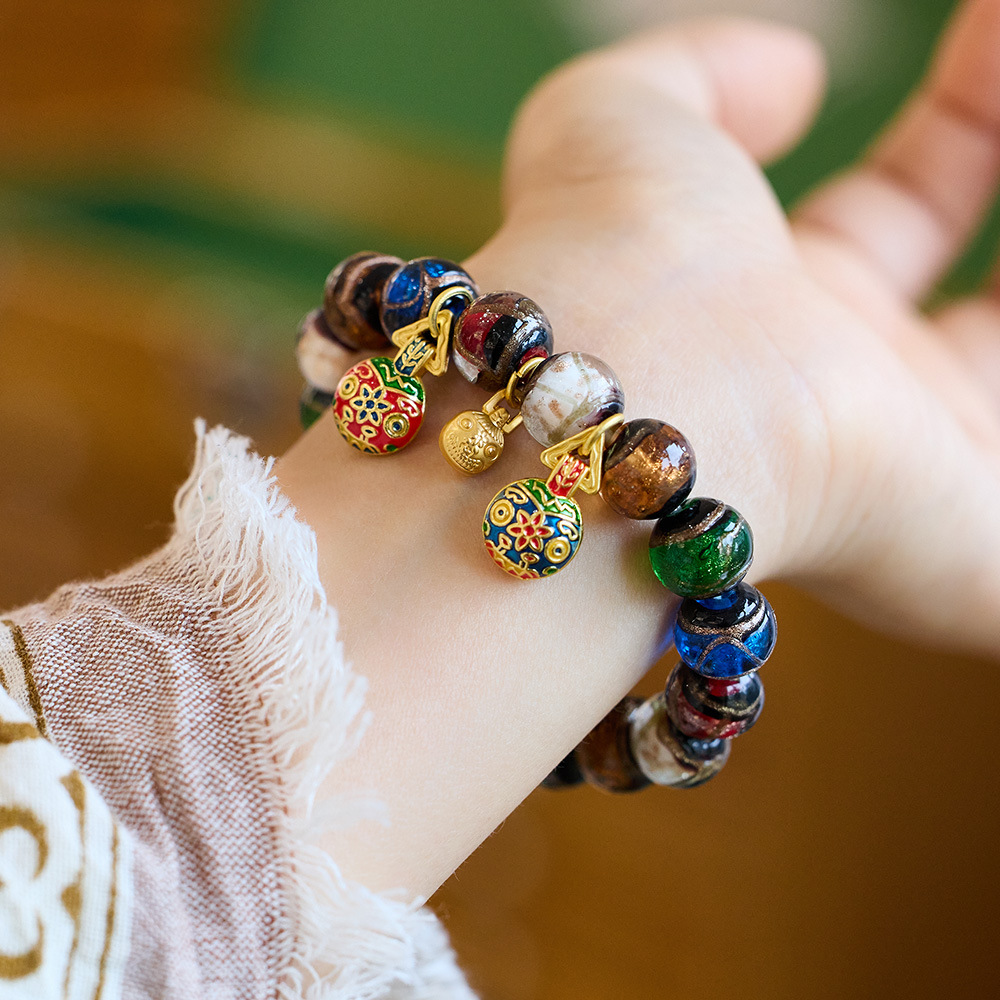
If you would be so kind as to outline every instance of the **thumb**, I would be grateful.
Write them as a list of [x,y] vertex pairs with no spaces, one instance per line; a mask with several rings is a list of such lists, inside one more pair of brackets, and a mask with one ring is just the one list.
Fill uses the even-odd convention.
[[824,88],[824,60],[815,40],[797,30],[759,21],[729,18],[692,21],[638,36],[617,45],[577,58],[542,81],[520,110],[509,143],[504,195],[509,213],[529,202],[536,211],[556,197],[560,214],[565,214],[567,189],[625,182],[636,192],[637,201],[686,190],[685,177],[691,176],[703,191],[707,173],[732,186],[734,158],[743,160],[743,179],[758,189],[763,187],[751,161],[772,159],[795,143],[811,122]]

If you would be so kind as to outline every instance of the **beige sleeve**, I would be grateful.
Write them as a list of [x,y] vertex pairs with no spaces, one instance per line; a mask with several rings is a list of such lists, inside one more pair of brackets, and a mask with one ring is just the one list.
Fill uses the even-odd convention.
[[[251,453],[246,440],[199,425],[196,467],[177,497],[175,534],[164,548],[130,569],[101,581],[64,586],[47,601],[9,614],[0,633],[3,678],[0,731],[19,735],[0,747],[16,763],[0,771],[0,995],[16,997],[156,998],[160,1000],[269,996],[342,1000],[471,1000],[472,996],[436,917],[401,895],[376,894],[341,877],[335,860],[318,848],[319,833],[330,824],[385,823],[378,801],[363,794],[324,804],[321,816],[311,806],[321,781],[352,753],[365,734],[364,680],[353,673],[338,642],[336,617],[319,583],[314,536],[277,488],[268,462]],[[10,898],[9,869],[22,891]]]

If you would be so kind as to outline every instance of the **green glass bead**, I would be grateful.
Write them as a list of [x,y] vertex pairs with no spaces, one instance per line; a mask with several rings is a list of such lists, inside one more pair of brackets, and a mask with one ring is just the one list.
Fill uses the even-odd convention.
[[750,566],[753,554],[753,541],[750,527],[738,511],[714,499],[698,498],[689,500],[657,522],[650,539],[649,555],[654,572],[663,585],[679,596],[697,598],[710,596],[732,587],[743,578]]
[[300,398],[299,405],[300,422],[305,430],[311,427],[331,404],[334,396],[307,384]]

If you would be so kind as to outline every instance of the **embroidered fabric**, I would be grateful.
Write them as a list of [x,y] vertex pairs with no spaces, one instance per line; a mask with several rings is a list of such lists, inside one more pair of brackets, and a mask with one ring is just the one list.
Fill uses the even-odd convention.
[[[316,795],[326,775],[354,751],[366,730],[365,682],[351,670],[337,637],[337,619],[318,578],[315,536],[280,491],[271,473],[273,461],[255,456],[244,438],[198,423],[195,469],[177,495],[175,532],[168,544],[141,563],[101,581],[69,584],[44,602],[9,613],[7,662],[22,665],[3,681],[10,700],[33,713],[63,758],[63,771],[78,771],[121,835],[116,933],[123,939],[120,975],[106,978],[97,996],[166,1000],[274,996],[287,1000],[474,1000],[435,915],[400,896],[378,894],[345,879],[317,842],[319,825],[386,821],[378,802],[362,795],[318,803]],[[0,786],[0,813],[14,793],[11,779]],[[11,996],[73,995],[29,990]],[[59,915],[39,913],[39,928]],[[6,841],[0,829],[0,865]]]

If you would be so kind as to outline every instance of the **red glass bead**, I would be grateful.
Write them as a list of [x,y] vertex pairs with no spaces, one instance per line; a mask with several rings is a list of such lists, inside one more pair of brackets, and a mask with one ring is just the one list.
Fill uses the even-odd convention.
[[667,711],[671,721],[678,730],[686,736],[701,740],[709,740],[735,737],[751,728],[760,716],[764,703],[764,691],[762,682],[755,671],[731,678],[716,678],[703,676],[682,663],[676,666],[668,679],[666,687]]
[[502,291],[485,294],[474,300],[461,315],[457,324],[453,342],[454,365],[466,378],[492,393],[504,387],[520,366],[533,357],[547,358],[553,350],[552,329],[542,310],[530,299],[514,291]]

